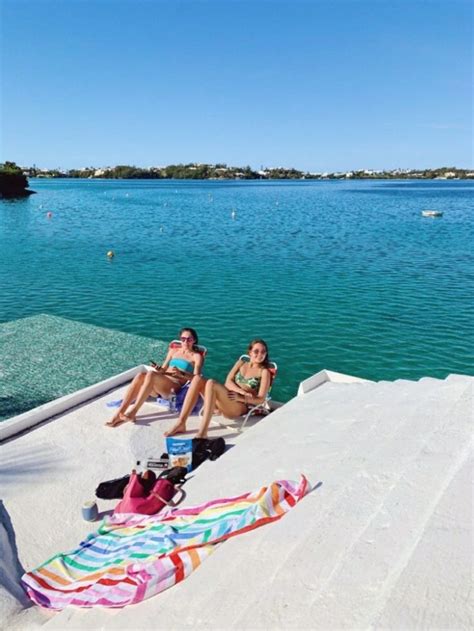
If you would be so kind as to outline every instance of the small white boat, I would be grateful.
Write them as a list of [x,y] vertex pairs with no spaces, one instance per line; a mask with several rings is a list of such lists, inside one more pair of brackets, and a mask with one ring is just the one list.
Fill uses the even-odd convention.
[[442,217],[443,215],[443,211],[435,210],[423,210],[421,214],[425,217]]

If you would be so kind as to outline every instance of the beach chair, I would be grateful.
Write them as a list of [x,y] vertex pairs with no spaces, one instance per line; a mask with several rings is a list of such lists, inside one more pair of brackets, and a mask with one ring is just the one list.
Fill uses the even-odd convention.
[[[265,416],[271,412],[270,406],[271,392],[274,380],[277,374],[278,368],[277,364],[274,362],[269,362],[268,369],[270,373],[270,385],[265,399],[262,403],[255,405],[249,407],[248,411],[244,417],[241,425],[238,431],[241,433],[247,423],[250,416],[253,415],[260,415]],[[240,357],[241,360],[246,362],[250,361],[250,357],[245,354]]]
[[[270,404],[269,403],[271,399],[271,389],[277,373],[278,367],[275,362],[270,362],[268,367],[270,374],[270,385],[265,399],[261,404],[250,406],[247,413],[246,413],[238,430],[239,434],[242,432],[251,415],[258,415],[265,416],[271,412]],[[245,354],[240,356],[240,360],[248,362],[250,359],[249,355]],[[227,426],[220,421],[216,421],[219,426],[226,428]],[[202,407],[198,415],[202,417],[204,409]],[[219,414],[219,410],[215,409],[214,414]]]

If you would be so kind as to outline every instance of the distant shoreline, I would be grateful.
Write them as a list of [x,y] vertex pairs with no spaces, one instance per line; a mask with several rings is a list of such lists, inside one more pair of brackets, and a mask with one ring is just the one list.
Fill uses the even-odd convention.
[[143,168],[125,165],[99,168],[91,167],[80,169],[72,169],[65,171],[58,169],[40,169],[36,167],[19,167],[25,176],[38,178],[97,179],[142,179],[165,180],[211,180],[215,181],[230,180],[291,180],[295,181],[318,180],[398,180],[402,179],[451,180],[461,179],[466,180],[474,179],[474,170],[462,169],[455,167],[442,167],[431,169],[358,170],[335,172],[306,172],[291,168],[267,168],[256,171],[248,167],[232,167],[222,164],[179,164],[160,167]]
[[39,176],[28,176],[36,180],[49,180],[53,179],[70,180],[115,181],[199,181],[224,182],[249,181],[256,182],[260,181],[265,182],[275,182],[290,181],[294,182],[333,181],[347,181],[351,180],[366,181],[397,181],[401,180],[408,181],[420,180],[433,181],[474,181],[474,176],[470,177],[457,177],[453,178],[439,177],[432,178],[424,177],[354,177],[348,178],[334,177],[308,178],[304,177],[300,178],[248,178],[244,179],[240,178],[161,178],[147,177],[139,178],[127,177],[115,178],[111,177],[107,178],[91,177],[53,176]]
[[[94,182],[115,182],[119,181],[136,182],[144,181],[149,182],[267,182],[347,182],[355,180],[359,182],[365,181],[378,182],[396,182],[401,180],[407,182],[421,180],[429,182],[474,182],[474,177],[438,178],[402,177],[390,177],[384,178],[380,177],[346,178],[292,178],[291,180],[286,178],[274,178],[267,180],[259,178],[243,180],[236,178],[204,178],[198,179],[169,177],[171,178],[161,178],[145,177],[141,178],[125,177],[116,178],[110,177],[95,178],[81,177],[55,177],[31,176],[30,179],[37,180],[67,180],[69,181],[78,180]],[[28,194],[37,192],[27,190]]]

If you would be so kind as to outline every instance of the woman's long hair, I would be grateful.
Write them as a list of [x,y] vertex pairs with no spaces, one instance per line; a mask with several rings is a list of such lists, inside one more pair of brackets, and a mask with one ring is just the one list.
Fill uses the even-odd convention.
[[267,344],[263,339],[257,338],[251,341],[248,347],[247,351],[249,354],[254,345],[258,343],[263,345],[265,349],[266,353],[265,359],[262,363],[263,368],[268,368],[270,364],[268,345]]
[[190,327],[184,327],[180,330],[179,334],[180,338],[183,333],[187,331],[190,332],[194,339],[193,350],[196,351],[198,350],[198,341],[199,343],[198,336],[196,330]]

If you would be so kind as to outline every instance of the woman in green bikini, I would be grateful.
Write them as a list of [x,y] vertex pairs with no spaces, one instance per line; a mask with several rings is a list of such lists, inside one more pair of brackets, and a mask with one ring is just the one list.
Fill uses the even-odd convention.
[[195,349],[199,339],[196,331],[189,327],[181,329],[179,336],[181,346],[177,348],[170,348],[162,366],[155,366],[149,371],[136,375],[129,387],[119,408],[111,420],[105,424],[111,427],[115,427],[128,421],[135,422],[138,411],[149,396],[161,396],[168,399],[173,389],[176,394],[185,383],[194,377],[201,374],[203,356]]
[[[261,339],[255,339],[249,344],[248,351],[251,361],[238,360],[228,374],[224,385],[212,379],[207,380],[202,377],[194,377],[185,399],[186,409],[192,409],[199,395],[204,394],[204,407],[203,416],[196,438],[205,438],[212,415],[216,407],[224,417],[233,418],[245,414],[249,405],[256,405],[264,401],[271,384],[271,376],[268,367],[269,362],[268,353],[268,347],[265,341]],[[182,414],[178,420],[177,424],[164,435],[170,436],[181,433],[186,431],[186,414]]]

